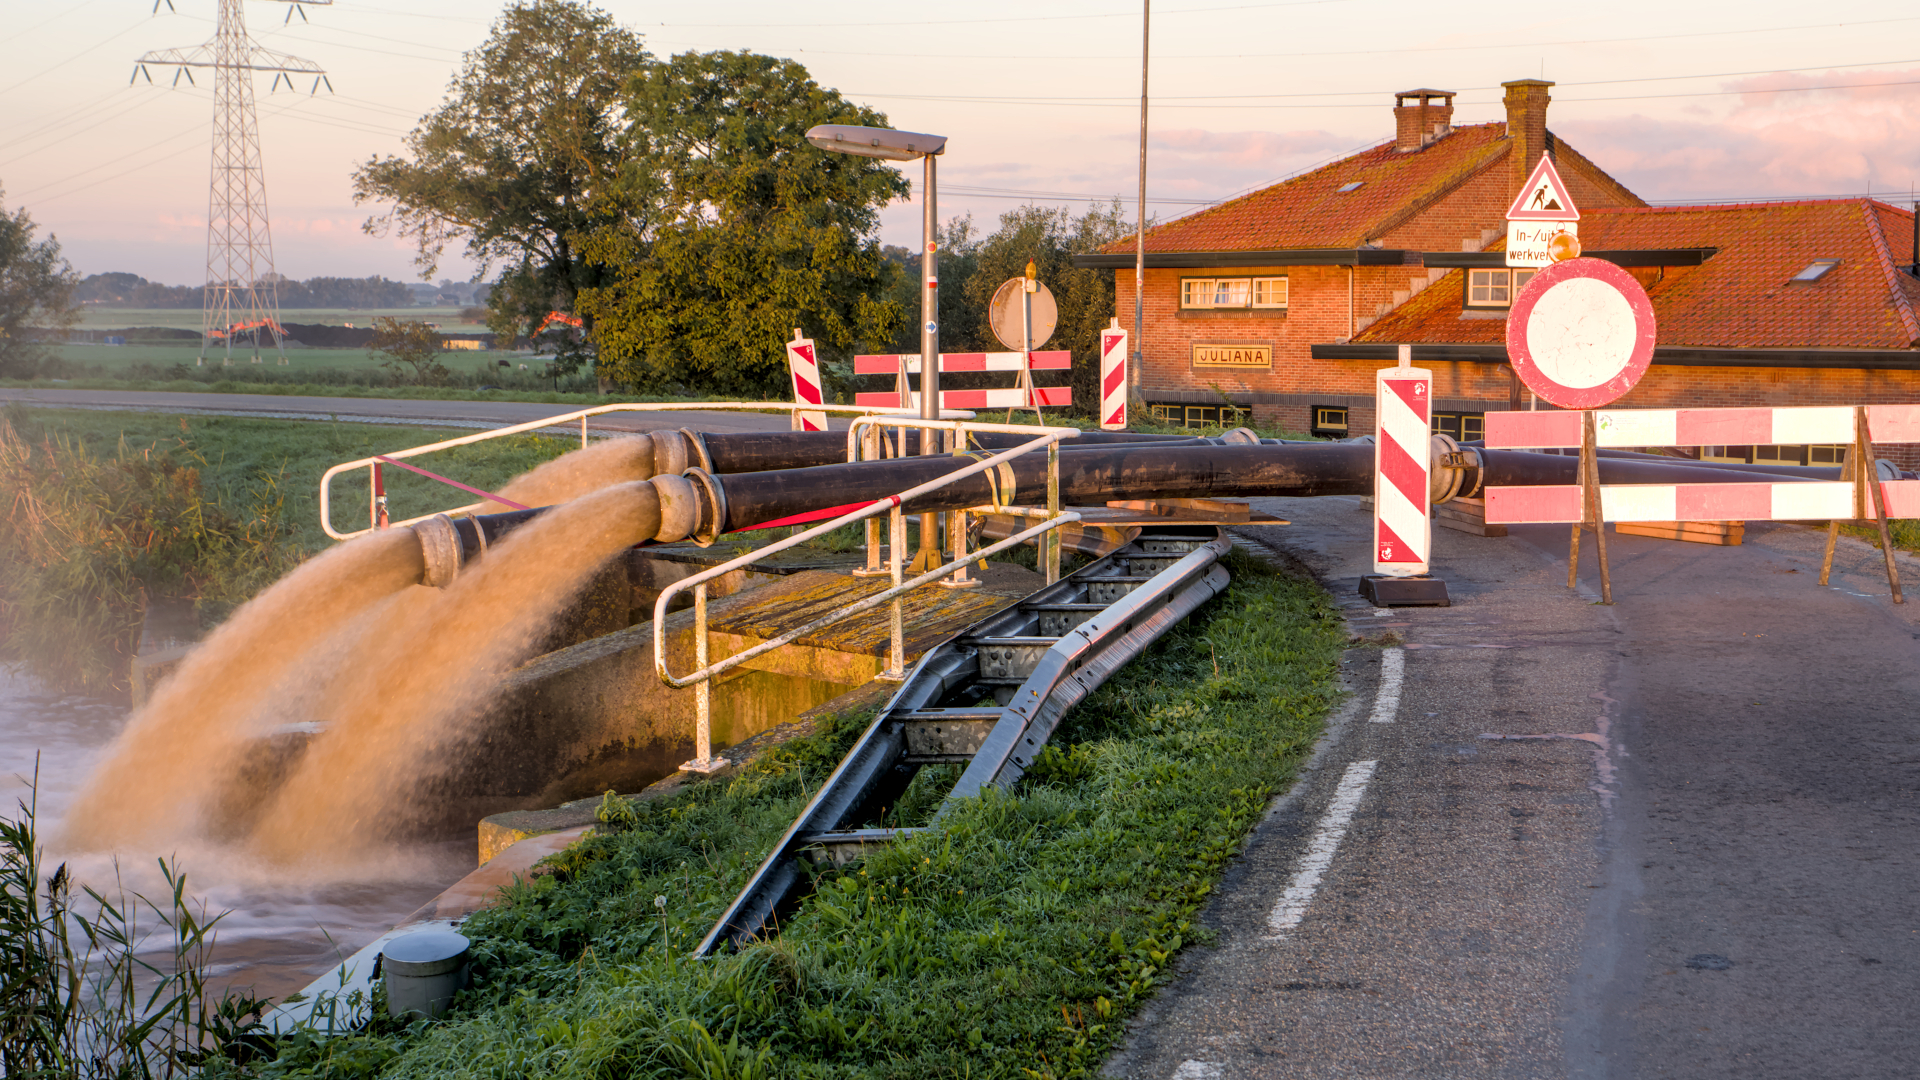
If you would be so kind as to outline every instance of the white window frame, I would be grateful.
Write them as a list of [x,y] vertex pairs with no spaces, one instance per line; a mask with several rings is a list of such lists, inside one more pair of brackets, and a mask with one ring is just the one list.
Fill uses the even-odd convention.
[[[1465,306],[1471,308],[1510,308],[1519,288],[1538,271],[1530,269],[1474,268],[1467,270],[1467,279],[1465,291]],[[1487,296],[1483,299],[1475,299],[1475,288],[1485,289]],[[1496,299],[1495,293],[1505,294]],[[1476,279],[1485,283],[1476,285]]]
[[[1276,309],[1285,310],[1288,306],[1289,290],[1288,277],[1284,276],[1269,276],[1252,278],[1252,307],[1256,309]],[[1262,299],[1263,290],[1267,299]],[[1278,300],[1273,299],[1277,293]]]

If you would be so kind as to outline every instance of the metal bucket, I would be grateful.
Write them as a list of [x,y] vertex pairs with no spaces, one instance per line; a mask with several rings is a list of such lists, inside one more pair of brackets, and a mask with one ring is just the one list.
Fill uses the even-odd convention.
[[436,1019],[445,1012],[455,994],[469,983],[469,939],[451,930],[425,930],[396,937],[384,947],[381,963],[386,988],[389,1014],[397,1018],[408,1014]]

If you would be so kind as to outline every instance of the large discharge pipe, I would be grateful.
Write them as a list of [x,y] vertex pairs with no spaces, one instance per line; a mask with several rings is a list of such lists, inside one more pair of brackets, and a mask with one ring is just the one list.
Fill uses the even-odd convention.
[[[1100,504],[1109,500],[1178,497],[1302,497],[1371,494],[1374,447],[1363,442],[1342,443],[1093,445],[1060,457],[1061,497],[1066,503]],[[692,540],[709,544],[724,533],[821,512],[853,509],[944,476],[956,467],[955,457],[928,456],[716,475],[698,467],[632,484],[652,484],[662,510],[654,534],[634,537],[634,542]],[[1471,447],[1453,451],[1435,448],[1434,501],[1478,495],[1487,486],[1565,485],[1576,482],[1577,458]],[[444,584],[500,537],[547,508],[453,519],[440,516],[413,526],[422,543],[428,584]],[[917,513],[1039,501],[1047,487],[1047,461],[1033,453],[912,500],[902,509]],[[1604,457],[1599,460],[1600,482],[1608,484],[1725,483],[1755,475],[1669,459]],[[1794,481],[1801,477],[1769,476],[1770,480]]]

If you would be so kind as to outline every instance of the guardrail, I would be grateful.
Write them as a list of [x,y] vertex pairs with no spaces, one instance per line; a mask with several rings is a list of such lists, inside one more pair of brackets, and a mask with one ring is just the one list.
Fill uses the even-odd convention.
[[[721,674],[816,631],[891,602],[889,667],[879,677],[902,681],[906,674],[902,595],[910,590],[957,573],[985,558],[1039,536],[1047,535],[1052,554],[1050,584],[1058,578],[1058,538],[1056,529],[1080,520],[1080,515],[1059,509],[1058,442],[1081,434],[1076,428],[1040,428],[886,416],[856,419],[855,424],[868,427],[867,438],[878,442],[880,425],[951,431],[954,453],[963,455],[968,430],[1039,432],[1039,436],[1016,447],[987,456],[943,476],[868,505],[670,585],[655,602],[654,658],[656,673],[670,687],[696,689],[696,758],[681,767],[689,771],[710,772],[728,763],[711,755],[711,679]],[[889,588],[716,663],[711,662],[706,582],[851,523],[869,520],[869,565],[891,576]],[[959,540],[953,560],[906,581],[904,570],[906,541],[904,503],[974,475],[994,470],[1007,461],[1045,446],[1049,455],[1049,514],[1041,523],[980,550],[966,553],[963,511],[953,515]],[[663,628],[672,599],[689,590],[694,591],[696,671],[676,677],[667,666]],[[878,568],[875,516],[889,514],[889,547],[886,568]],[[856,445],[857,430],[850,430],[850,446]]]
[[[614,412],[753,411],[798,413],[803,407],[781,402],[728,402],[724,403],[617,403],[598,406],[385,454],[342,463],[327,470],[320,479],[319,510],[323,530],[334,540],[347,540],[384,527],[410,525],[442,513],[453,515],[470,512],[485,505],[485,501],[393,522],[382,522],[383,501],[380,472],[382,461],[397,461],[455,447],[580,421],[582,448],[588,443],[588,417]],[[360,468],[369,469],[369,528],[343,533],[332,526],[330,484],[337,475]],[[855,414],[859,417],[887,413],[887,409],[871,406],[806,405],[804,410]]]

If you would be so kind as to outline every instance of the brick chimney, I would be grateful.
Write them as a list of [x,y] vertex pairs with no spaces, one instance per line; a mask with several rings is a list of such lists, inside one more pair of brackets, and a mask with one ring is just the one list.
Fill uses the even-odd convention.
[[1549,89],[1555,83],[1536,79],[1524,79],[1502,83],[1506,93],[1504,99],[1507,115],[1507,133],[1512,142],[1510,161],[1510,197],[1518,198],[1521,187],[1536,166],[1543,152],[1551,151],[1546,125],[1547,108],[1550,101]]
[[1455,92],[1429,89],[1416,89],[1395,94],[1396,151],[1403,153],[1415,152],[1450,132]]

